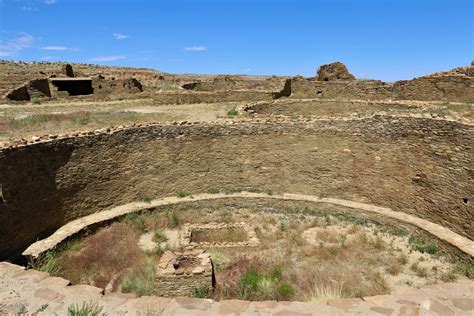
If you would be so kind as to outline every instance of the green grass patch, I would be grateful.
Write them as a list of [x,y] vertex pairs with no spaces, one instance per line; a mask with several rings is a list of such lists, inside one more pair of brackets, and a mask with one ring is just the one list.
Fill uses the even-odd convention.
[[238,112],[234,106],[233,108],[232,108],[227,111],[227,115],[233,117],[233,116],[237,116],[238,114]]
[[139,214],[135,213],[130,213],[126,215],[125,215],[123,219],[123,221],[128,222],[130,222],[140,230],[143,231],[145,231],[146,226],[145,224],[145,220],[143,216]]
[[40,105],[41,104],[41,100],[37,97],[35,97],[31,99],[32,104],[36,105]]
[[414,236],[410,236],[409,241],[410,246],[411,244],[412,249],[416,250],[422,253],[427,253],[432,255],[437,253],[438,251],[436,244],[432,243],[426,244],[423,240],[418,237]]
[[139,296],[150,295],[154,295],[155,271],[155,262],[152,258],[148,257],[140,268],[136,269],[125,275],[123,279],[121,284],[121,288],[122,292],[129,293],[134,293]]
[[80,305],[78,304],[72,304],[68,306],[68,316],[98,316],[101,314],[103,307],[98,305],[99,304],[91,302],[84,302]]
[[144,197],[143,197],[139,200],[146,203],[151,203],[152,200],[154,200],[150,197],[146,196]]
[[10,121],[10,127],[16,129],[21,128],[27,126],[31,126],[41,124],[47,122],[51,119],[52,115],[41,114],[37,114],[39,115],[34,115],[19,119],[14,119]]
[[283,271],[281,266],[277,266],[271,273],[267,274],[258,270],[258,269],[254,267],[242,274],[237,284],[237,290],[240,299],[257,299],[261,300],[274,299],[287,299],[293,295],[294,291],[291,285],[282,281],[282,275]]
[[190,295],[191,297],[202,298],[207,298],[211,292],[209,286],[205,285],[200,285],[202,286],[194,287],[191,291]]
[[55,250],[50,250],[46,252],[41,254],[37,258],[32,260],[30,264],[33,268],[39,271],[50,273],[52,275],[58,275],[60,271],[60,268],[58,262],[58,254]]
[[190,193],[185,191],[179,191],[176,193],[177,197],[182,198],[183,198],[190,195]]
[[153,235],[154,239],[154,241],[159,242],[163,242],[167,240],[167,238],[165,234],[162,230],[158,228],[158,229],[155,230]]

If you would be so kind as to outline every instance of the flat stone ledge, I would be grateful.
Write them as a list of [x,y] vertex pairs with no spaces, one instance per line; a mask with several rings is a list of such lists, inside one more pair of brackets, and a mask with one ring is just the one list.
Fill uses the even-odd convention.
[[[403,289],[396,293],[362,298],[333,299],[326,302],[311,302],[259,301],[253,302],[238,300],[228,300],[216,301],[209,299],[202,299],[182,297],[170,298],[145,296],[138,298],[133,294],[115,293],[104,295],[102,289],[86,285],[64,285],[65,279],[49,277],[41,272],[33,270],[25,270],[21,267],[0,261],[0,271],[4,276],[0,281],[0,315],[34,314],[43,315],[50,315],[55,313],[59,315],[66,315],[68,306],[75,304],[81,305],[85,302],[97,303],[107,315],[233,315],[386,315],[466,315],[474,315],[474,280],[461,280],[457,283],[441,283],[413,288]],[[24,277],[25,275],[46,277],[40,283],[36,277]],[[57,286],[64,286],[61,290]]]
[[325,203],[347,207],[352,209],[365,211],[373,213],[418,227],[445,242],[474,258],[474,241],[460,235],[442,226],[406,213],[393,211],[389,208],[357,202],[333,198],[321,198],[317,196],[286,193],[279,195],[270,195],[261,193],[241,192],[233,194],[197,194],[190,196],[181,198],[173,196],[153,200],[149,203],[141,202],[134,202],[115,207],[107,210],[89,215],[72,221],[61,227],[57,231],[47,238],[34,243],[27,248],[23,253],[24,256],[37,257],[43,253],[55,247],[65,240],[91,225],[106,221],[131,213],[156,207],[187,202],[235,198],[257,198]]

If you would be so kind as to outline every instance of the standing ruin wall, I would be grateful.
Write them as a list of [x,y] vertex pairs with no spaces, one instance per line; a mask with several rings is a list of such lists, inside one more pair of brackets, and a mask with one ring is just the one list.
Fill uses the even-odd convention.
[[386,206],[424,218],[447,227],[474,240],[474,228],[472,200],[474,193],[473,160],[474,130],[472,126],[451,121],[407,118],[375,117],[358,120],[316,120],[304,123],[298,121],[222,124],[155,125],[127,128],[88,136],[64,138],[0,150],[0,260],[16,254],[32,242],[47,235],[69,221],[114,206],[142,199],[146,197],[154,198],[174,195],[179,191],[198,193],[214,188],[220,189],[249,188],[334,197]]
[[298,98],[302,99],[317,98],[352,99],[373,100],[381,100],[385,99],[404,100],[445,101],[451,102],[474,103],[474,77],[446,76],[439,77],[425,77],[404,81],[398,81],[394,83],[386,83],[381,81],[375,80],[335,81],[327,82],[301,78],[292,79],[292,86],[291,98]]

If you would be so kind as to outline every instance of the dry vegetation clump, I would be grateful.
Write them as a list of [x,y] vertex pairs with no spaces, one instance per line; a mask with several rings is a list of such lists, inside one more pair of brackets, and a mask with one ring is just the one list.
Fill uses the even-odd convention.
[[93,235],[84,238],[74,250],[69,250],[64,252],[58,257],[57,262],[59,269],[59,275],[68,279],[73,283],[86,283],[105,288],[112,279],[119,280],[126,270],[140,265],[144,258],[144,253],[137,247],[137,240],[140,233],[135,227],[122,223],[114,223],[108,227],[103,228]]

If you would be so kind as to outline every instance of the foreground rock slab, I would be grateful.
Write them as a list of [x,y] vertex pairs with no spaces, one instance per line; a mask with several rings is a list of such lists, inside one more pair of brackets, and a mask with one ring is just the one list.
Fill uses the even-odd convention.
[[182,297],[169,298],[145,296],[137,298],[134,294],[113,293],[104,295],[103,289],[86,285],[77,285],[71,286],[67,280],[50,276],[46,273],[33,270],[26,270],[22,267],[5,262],[0,262],[0,315],[49,315],[53,314],[66,315],[69,306],[76,304],[80,306],[84,303],[95,303],[102,308],[102,313],[109,315],[244,315],[390,315],[474,315],[474,280],[462,280],[456,283],[442,283],[404,290],[388,295],[359,298],[333,299],[326,302],[285,302],[269,301],[253,302],[238,300],[225,300],[217,302],[213,300]]

